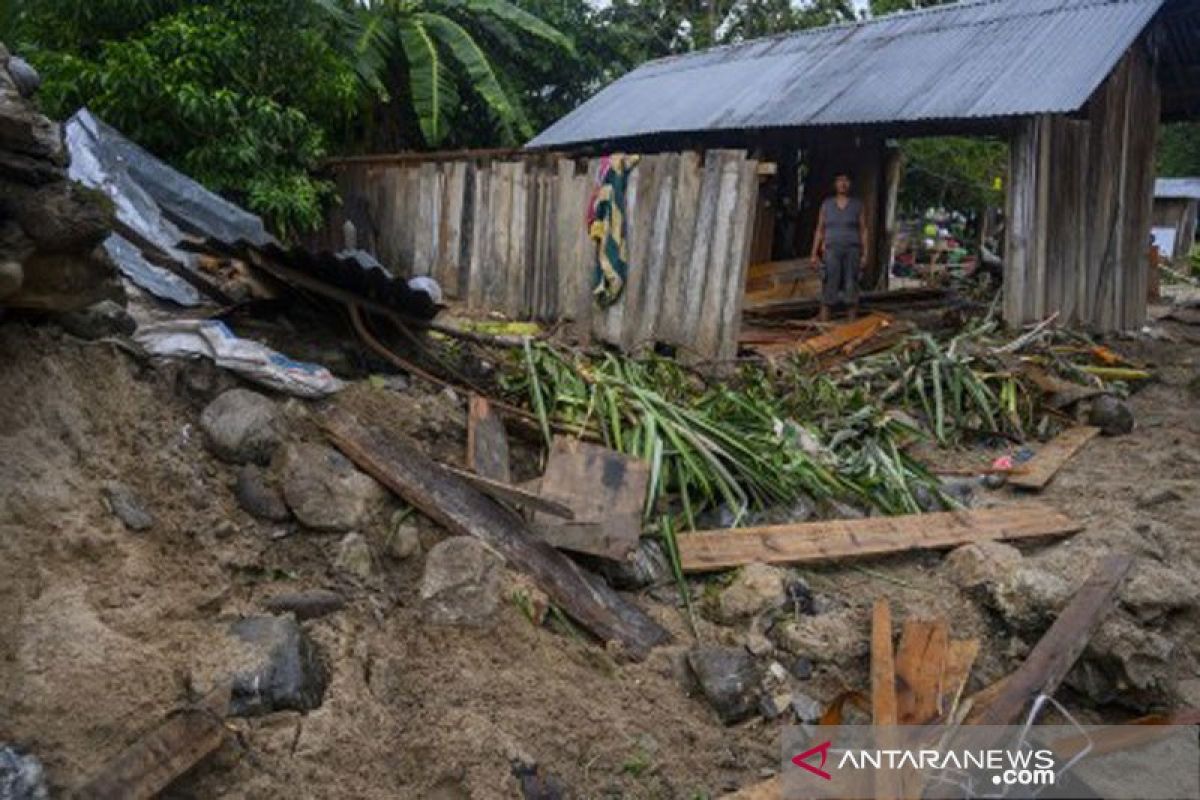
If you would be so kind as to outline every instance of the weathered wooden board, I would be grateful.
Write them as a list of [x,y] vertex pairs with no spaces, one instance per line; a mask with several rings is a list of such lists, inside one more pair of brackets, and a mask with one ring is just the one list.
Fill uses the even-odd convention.
[[939,715],[949,650],[949,636],[948,625],[944,619],[931,620],[906,620],[902,627],[901,637],[895,656],[895,670],[898,725],[919,725],[928,723]]
[[451,475],[399,436],[378,425],[363,422],[344,410],[336,407],[325,412],[318,421],[332,443],[354,463],[454,534],[475,536],[504,558],[512,567],[528,575],[555,604],[601,640],[618,642],[632,658],[644,658],[653,647],[669,640],[669,633],[638,608],[609,588],[602,580],[583,571],[576,563],[534,535],[517,515],[494,502],[464,481]]
[[535,528],[544,539],[559,548],[620,560],[627,558],[637,548],[641,532],[641,521],[650,475],[649,464],[609,449],[568,437],[558,436],[552,442],[540,488],[541,496],[571,509],[575,513],[571,522],[535,515]]
[[756,562],[787,564],[853,558],[919,549],[941,549],[978,541],[1005,540],[1064,535],[1081,530],[1083,526],[1050,507],[1040,504],[1024,503],[1010,507],[846,520],[838,520],[680,534],[678,538],[680,558],[685,572],[700,572],[730,568]]
[[471,395],[468,406],[466,463],[468,468],[481,476],[506,483],[511,483],[509,445],[502,420],[495,412],[486,398],[476,395]]
[[1039,490],[1045,487],[1062,466],[1069,460],[1085,445],[1100,432],[1099,428],[1088,426],[1077,426],[1064,431],[1042,447],[1024,467],[1022,473],[1012,475],[1009,479],[1009,484],[1022,489]]
[[1029,708],[1029,704],[1040,694],[1052,694],[1082,653],[1091,637],[1110,609],[1120,584],[1131,568],[1133,559],[1124,553],[1104,557],[1085,583],[1039,641],[1019,668],[1005,679],[999,689],[973,710],[969,719],[973,724],[998,726],[1015,724]]

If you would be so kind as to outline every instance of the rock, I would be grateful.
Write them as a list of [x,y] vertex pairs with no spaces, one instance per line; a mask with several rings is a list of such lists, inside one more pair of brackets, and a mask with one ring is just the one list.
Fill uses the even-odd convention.
[[804,657],[815,663],[828,663],[847,666],[869,653],[868,627],[852,608],[828,613],[787,621],[776,625],[771,632],[778,646],[792,655]]
[[1182,500],[1182,496],[1178,492],[1171,488],[1167,487],[1151,487],[1140,494],[1136,502],[1137,507],[1141,509],[1150,509]]
[[200,425],[214,454],[223,460],[234,463],[267,463],[280,443],[279,410],[275,402],[263,395],[246,389],[237,388],[226,391],[209,403],[200,416]]
[[420,530],[414,525],[401,522],[388,533],[384,543],[384,551],[386,555],[397,560],[405,560],[421,552]]
[[1174,642],[1120,614],[1113,614],[1103,622],[1089,643],[1076,667],[1069,673],[1065,683],[1099,706],[1115,702],[1138,711],[1149,712],[1153,707],[1169,704],[1173,692],[1169,677],[1173,662],[1178,658]]
[[315,444],[288,445],[283,457],[283,489],[285,500],[299,521],[307,527],[317,530],[335,531],[359,528],[375,507],[382,504],[386,496],[385,491],[375,480],[356,469],[352,463],[337,451],[327,446]]
[[1169,567],[1143,561],[1138,563],[1137,567],[1121,586],[1118,595],[1121,603],[1126,607],[1142,622],[1150,622],[1174,611],[1195,609],[1200,603],[1200,585],[1193,571],[1181,564]]
[[713,647],[699,647],[688,652],[687,660],[703,694],[725,724],[733,724],[751,716],[758,706],[759,686],[759,675],[754,658],[741,648]]
[[1002,488],[1007,482],[1007,475],[1000,472],[995,472],[984,475],[981,480],[981,484],[988,489],[994,490]]
[[522,800],[562,800],[569,796],[564,783],[556,776],[527,759],[517,758],[512,760],[510,764],[513,776],[519,784]]
[[800,680],[808,680],[812,677],[813,669],[813,662],[808,658],[802,656],[794,659],[792,663],[791,670],[792,675]]
[[222,520],[214,525],[208,532],[209,537],[218,540],[222,540],[230,538],[241,532],[239,528],[235,523],[230,520]]
[[588,559],[588,565],[593,567],[615,588],[623,590],[638,590],[664,583],[671,580],[672,574],[669,560],[659,540],[644,537],[627,561],[617,561],[609,559]]
[[230,629],[239,646],[241,658],[234,668],[230,713],[236,716],[255,716],[282,710],[308,711],[320,706],[329,678],[317,649],[293,617],[264,615],[244,618],[234,623]]
[[942,492],[946,495],[954,499],[965,507],[970,507],[974,496],[975,484],[974,480],[943,480],[940,487]]
[[746,637],[744,642],[744,646],[749,653],[756,657],[763,657],[772,653],[775,648],[774,643],[767,637],[761,633],[752,630]]
[[738,571],[733,580],[717,597],[713,614],[719,621],[729,624],[754,616],[783,604],[786,598],[785,589],[788,573],[780,568],[760,563],[754,563],[745,566]]
[[963,589],[970,589],[986,583],[1002,579],[1013,571],[1022,562],[1022,556],[1019,550],[1004,543],[992,541],[984,541],[960,546],[949,553],[943,561],[942,568],[951,582]]
[[138,497],[131,488],[121,482],[111,482],[102,489],[109,509],[132,531],[144,531],[154,526],[155,518],[146,510]]
[[461,536],[444,540],[431,549],[427,556],[420,594],[430,623],[449,625],[483,625],[497,608],[501,593],[502,559],[473,537]]
[[22,58],[14,55],[9,58],[7,65],[8,72],[21,97],[26,98],[31,98],[36,94],[42,83],[41,77],[35,68]]
[[254,517],[275,522],[287,521],[291,515],[281,492],[269,483],[265,473],[258,465],[246,464],[239,469],[234,491],[239,505]]
[[1135,419],[1131,408],[1128,403],[1112,395],[1100,395],[1092,400],[1088,414],[1088,420],[1089,424],[1100,428],[1103,434],[1110,436],[1128,434],[1134,429]]
[[137,327],[136,323],[123,307],[111,300],[104,300],[80,310],[59,314],[57,320],[60,326],[69,333],[79,338],[90,340],[95,340],[112,336],[128,336],[133,334]]
[[298,620],[315,619],[340,610],[345,606],[345,599],[337,592],[321,589],[309,590],[279,594],[267,599],[263,604],[265,608],[275,614],[293,613]]
[[985,604],[1001,616],[1007,625],[1015,631],[1039,633],[1047,628],[1070,599],[1072,592],[1070,584],[1059,576],[1029,564],[1021,564],[1005,576],[986,584]]
[[771,720],[775,719],[783,714],[791,707],[792,695],[789,691],[781,691],[773,693],[764,693],[760,699],[759,708],[760,712],[764,718]]
[[787,607],[795,615],[812,615],[818,613],[819,599],[814,595],[806,582],[798,577],[791,576],[786,580],[785,591]]
[[791,705],[798,721],[804,723],[814,723],[819,721],[824,713],[824,705],[817,700],[803,693],[793,693]]
[[44,771],[40,762],[36,757],[25,753],[13,746],[0,744],[0,800],[49,800],[49,791],[46,785]]
[[339,543],[334,565],[336,569],[361,580],[369,579],[374,571],[373,556],[368,542],[361,534],[354,532],[347,534]]

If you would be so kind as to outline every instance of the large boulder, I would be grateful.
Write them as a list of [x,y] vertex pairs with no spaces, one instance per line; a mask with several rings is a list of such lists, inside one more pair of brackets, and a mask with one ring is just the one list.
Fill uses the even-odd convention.
[[234,463],[268,463],[280,442],[281,415],[277,404],[266,396],[246,389],[236,388],[224,392],[210,403],[201,414],[200,425],[214,454],[223,460]]
[[1022,560],[1021,552],[1010,545],[994,541],[983,541],[960,546],[949,553],[943,561],[942,569],[951,581],[964,590],[973,588],[1002,579],[1015,570]]
[[813,663],[847,666],[867,655],[869,651],[868,628],[861,616],[852,609],[847,608],[813,616],[804,616],[778,624],[770,631],[779,648],[795,656],[802,657]]
[[299,521],[308,528],[326,531],[346,531],[358,528],[386,498],[386,492],[374,479],[361,472],[339,452],[327,446],[315,444],[297,444],[286,447],[283,454],[283,491],[286,502]]
[[502,583],[502,559],[473,537],[462,536],[444,540],[432,548],[427,555],[420,595],[429,621],[435,624],[452,625],[483,625],[491,616],[499,605]]
[[230,631],[236,643],[239,656],[235,665],[230,712],[238,716],[255,716],[283,710],[308,711],[320,706],[328,681],[328,674],[317,649],[293,616],[262,615],[243,618],[232,624]]

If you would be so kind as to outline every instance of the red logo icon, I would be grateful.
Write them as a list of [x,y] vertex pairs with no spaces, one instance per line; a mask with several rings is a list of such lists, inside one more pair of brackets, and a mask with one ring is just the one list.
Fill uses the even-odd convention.
[[[826,763],[829,750],[831,746],[831,741],[827,741],[791,758],[792,763],[801,768],[808,771],[817,776],[826,780],[832,780],[831,775],[823,769]],[[820,765],[816,766],[808,763],[808,759],[817,754],[820,754]]]

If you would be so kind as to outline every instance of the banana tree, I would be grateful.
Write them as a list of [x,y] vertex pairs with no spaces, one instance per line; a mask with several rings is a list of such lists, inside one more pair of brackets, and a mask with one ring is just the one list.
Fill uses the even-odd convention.
[[445,139],[468,93],[483,103],[502,139],[509,144],[532,134],[529,123],[512,93],[506,88],[495,67],[496,55],[518,56],[523,39],[531,38],[552,44],[568,53],[574,52],[572,42],[558,30],[506,0],[317,0],[336,20],[359,77],[383,104],[399,98],[410,106],[426,146],[436,146]]

